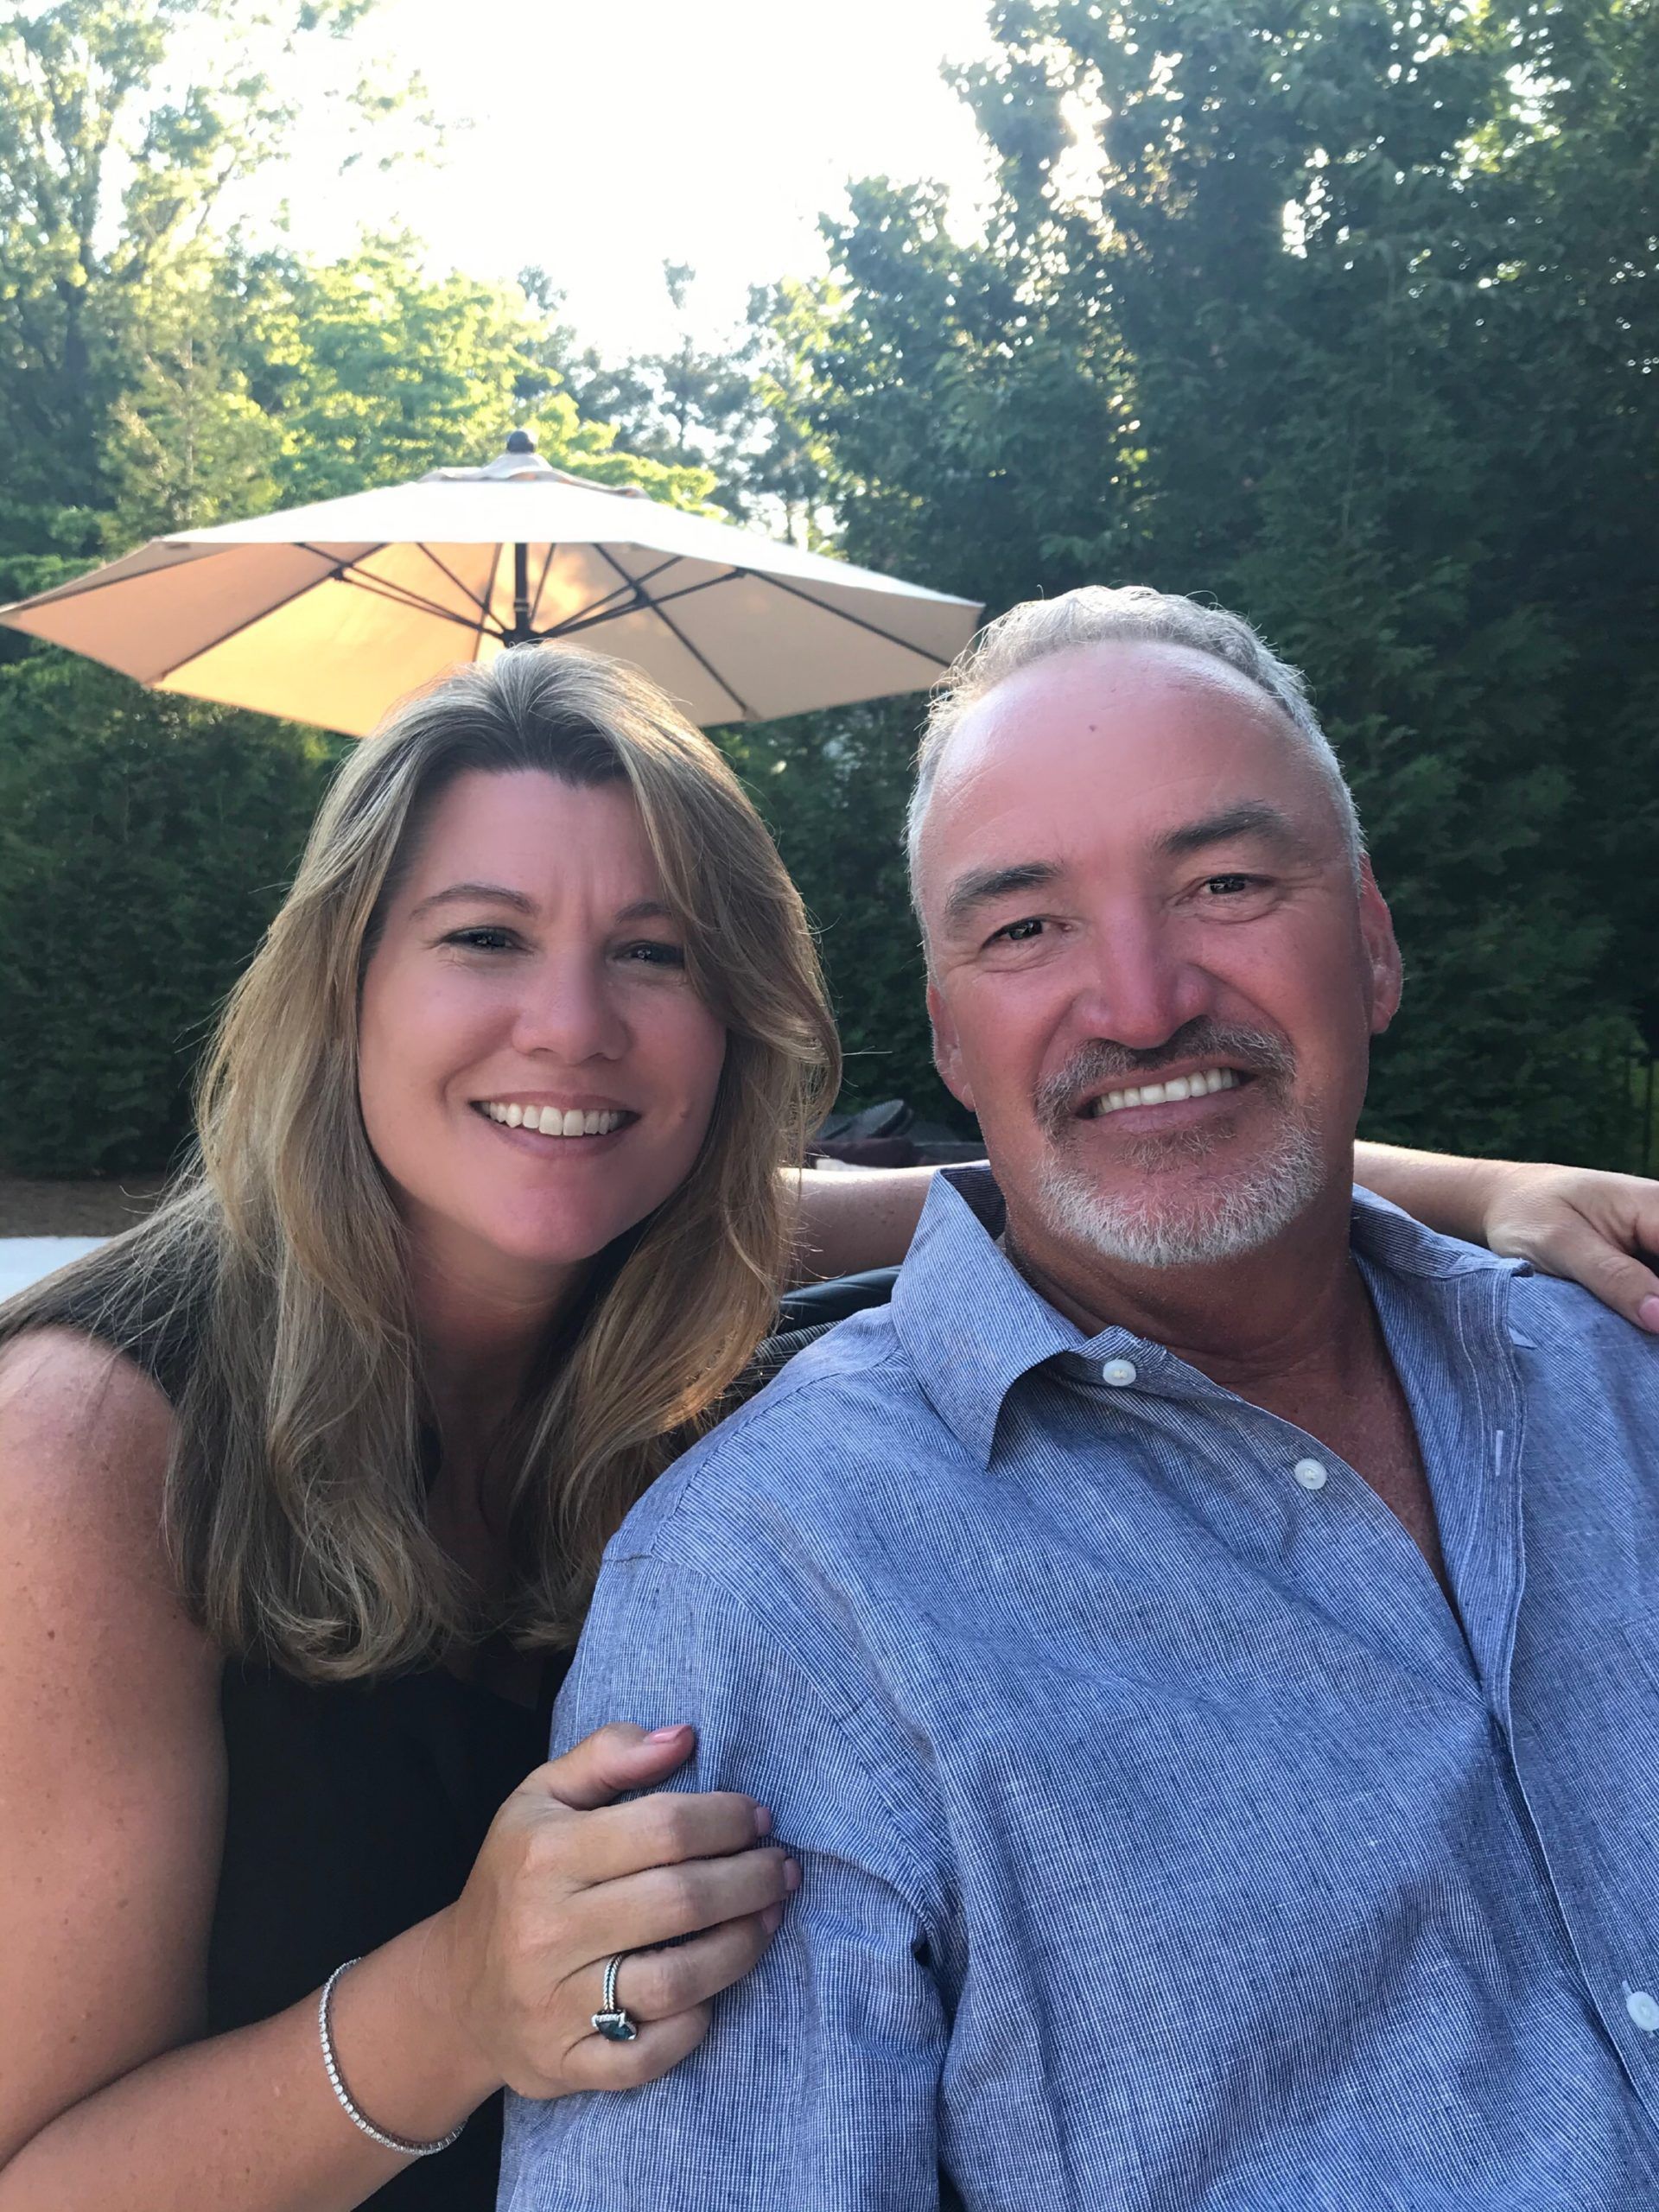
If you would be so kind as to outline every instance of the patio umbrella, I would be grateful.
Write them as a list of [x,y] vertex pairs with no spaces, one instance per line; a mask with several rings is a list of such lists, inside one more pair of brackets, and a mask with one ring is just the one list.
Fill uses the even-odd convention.
[[171,535],[60,587],[0,609],[0,621],[105,663],[149,686],[363,735],[399,697],[451,667],[529,640],[569,639],[643,668],[701,724],[761,719],[928,687],[973,632],[979,605],[855,567],[553,468],[521,430],[484,467],[438,468],[415,480],[225,525]]

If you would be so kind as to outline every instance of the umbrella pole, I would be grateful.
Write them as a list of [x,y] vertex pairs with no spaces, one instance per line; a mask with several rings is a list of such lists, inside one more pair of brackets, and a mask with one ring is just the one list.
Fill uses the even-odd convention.
[[521,543],[513,545],[514,576],[513,625],[503,641],[508,646],[533,642],[535,634],[531,628],[528,576],[528,544]]

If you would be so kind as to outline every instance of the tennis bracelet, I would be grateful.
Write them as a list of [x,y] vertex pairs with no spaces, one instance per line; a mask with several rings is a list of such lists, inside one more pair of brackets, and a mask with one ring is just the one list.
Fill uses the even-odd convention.
[[440,2139],[425,2143],[401,2138],[378,2128],[361,2111],[350,2095],[340,2074],[334,2048],[330,2018],[331,1999],[336,1984],[350,1968],[361,1961],[353,1957],[336,1967],[322,1988],[318,2006],[319,2037],[323,2061],[329,2082],[342,2109],[358,2128],[381,2146],[404,2157],[414,2158],[431,2156],[449,2147],[458,2139],[466,2124],[464,2120]]

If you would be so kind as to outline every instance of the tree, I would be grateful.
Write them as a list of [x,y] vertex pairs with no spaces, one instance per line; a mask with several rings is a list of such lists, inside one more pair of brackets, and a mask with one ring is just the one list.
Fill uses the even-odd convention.
[[[814,407],[853,553],[1002,603],[1092,578],[1210,592],[1247,613],[1308,673],[1356,786],[1414,970],[1405,1015],[1377,1059],[1371,1127],[1421,1141],[1617,1158],[1630,1135],[1622,1062],[1659,961],[1659,911],[1645,880],[1610,893],[1596,826],[1635,750],[1652,793],[1655,472],[1651,437],[1651,141],[1638,122],[1653,83],[1654,10],[1646,0],[1567,0],[1546,11],[1423,0],[1005,0],[992,10],[995,52],[961,84],[1000,162],[1001,198],[982,245],[951,239],[938,194],[869,182],[831,237],[842,292],[813,364]],[[1529,560],[1516,550],[1559,533],[1571,556]],[[1554,507],[1539,513],[1527,454],[1538,453]]]
[[[316,262],[216,232],[212,219],[231,181],[278,153],[293,111],[274,75],[244,70],[162,102],[156,93],[181,29],[221,14],[212,0],[170,0],[154,10],[118,0],[67,0],[0,30],[0,593],[35,589],[144,537],[492,456],[510,429],[528,419],[555,463],[695,505],[709,495],[709,470],[623,453],[610,427],[583,417],[563,381],[570,339],[545,298],[425,269],[414,240],[375,238],[337,261]],[[336,747],[312,732],[149,694],[101,669],[3,632],[0,648],[0,1052],[10,1082],[0,1111],[0,1159],[42,1173],[156,1166],[185,1130],[189,1068],[207,1022],[279,901]],[[348,29],[363,10],[354,0],[296,10],[293,35]],[[124,134],[131,172],[120,182]]]

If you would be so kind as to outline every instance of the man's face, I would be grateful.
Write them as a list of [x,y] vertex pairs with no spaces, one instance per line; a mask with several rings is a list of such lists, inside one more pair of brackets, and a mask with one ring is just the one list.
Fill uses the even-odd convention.
[[1126,644],[1085,647],[1029,666],[975,705],[949,742],[922,830],[918,886],[931,950],[930,1005],[940,1072],[955,1096],[977,1114],[1016,1241],[1138,1265],[1197,1265],[1260,1247],[1349,1178],[1371,1036],[1385,1027],[1399,1001],[1400,965],[1387,909],[1367,869],[1357,885],[1334,797],[1273,703],[1243,677],[1187,648]]

